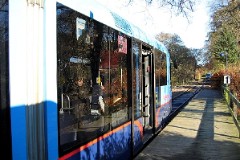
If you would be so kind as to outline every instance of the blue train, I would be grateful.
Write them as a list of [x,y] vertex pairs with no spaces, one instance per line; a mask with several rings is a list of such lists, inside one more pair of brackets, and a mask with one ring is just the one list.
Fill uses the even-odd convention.
[[46,159],[53,160],[58,159],[62,160],[69,159],[93,160],[122,159],[133,159],[149,140],[160,131],[164,120],[170,113],[172,106],[172,97],[170,79],[170,56],[167,49],[163,44],[151,37],[134,25],[130,23],[119,15],[91,0],[0,0],[0,76],[1,80],[0,119],[0,137],[1,155],[2,159],[26,160],[41,160]]

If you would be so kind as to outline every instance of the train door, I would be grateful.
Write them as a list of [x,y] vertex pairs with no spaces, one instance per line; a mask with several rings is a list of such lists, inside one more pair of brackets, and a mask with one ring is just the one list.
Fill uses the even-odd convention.
[[153,116],[153,112],[152,97],[151,92],[152,94],[152,61],[151,63],[152,57],[152,53],[150,49],[148,50],[143,49],[142,52],[142,75],[143,73],[142,79],[143,99],[142,108],[143,118],[144,132],[151,133],[152,133],[153,125],[153,119],[152,121]]

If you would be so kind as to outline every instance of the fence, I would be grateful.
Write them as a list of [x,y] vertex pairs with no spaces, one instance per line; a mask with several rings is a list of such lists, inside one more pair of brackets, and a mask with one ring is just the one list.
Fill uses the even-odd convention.
[[225,99],[228,105],[229,110],[231,114],[233,117],[235,123],[238,129],[239,133],[239,139],[240,137],[240,103],[238,99],[231,93],[228,87],[229,86],[222,86],[222,92]]

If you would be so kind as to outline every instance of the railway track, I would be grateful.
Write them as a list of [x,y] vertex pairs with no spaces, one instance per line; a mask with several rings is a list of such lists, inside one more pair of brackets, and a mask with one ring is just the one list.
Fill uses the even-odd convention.
[[182,109],[201,89],[201,86],[197,86],[195,85],[193,86],[189,86],[185,87],[184,85],[185,90],[181,93],[176,95],[176,92],[173,91],[172,110],[170,115],[173,114],[178,111]]
[[178,87],[173,89],[172,96],[173,96],[172,103],[172,109],[169,116],[165,121],[163,124],[163,128],[167,126],[167,125],[184,107],[201,89],[203,87],[199,85],[192,85],[190,86],[178,86]]

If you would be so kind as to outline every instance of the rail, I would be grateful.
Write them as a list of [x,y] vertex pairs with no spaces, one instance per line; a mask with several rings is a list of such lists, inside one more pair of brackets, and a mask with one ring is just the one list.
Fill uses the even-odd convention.
[[239,135],[239,139],[240,137],[240,103],[238,99],[231,93],[228,87],[223,85],[222,88],[222,92],[224,97],[226,101],[230,112],[233,118],[234,122],[238,129]]
[[183,95],[183,94],[190,93],[190,92],[197,93],[199,90],[200,89],[202,88],[202,85],[184,85],[180,86],[176,86],[172,88],[172,99],[175,99]]
[[189,85],[187,86],[178,86],[178,88],[173,89],[172,108],[171,112],[167,120],[168,121],[170,122],[181,110],[201,89],[203,87],[199,85]]
[[172,99],[175,99],[186,93],[190,92],[193,88],[192,86],[174,86],[172,89]]

